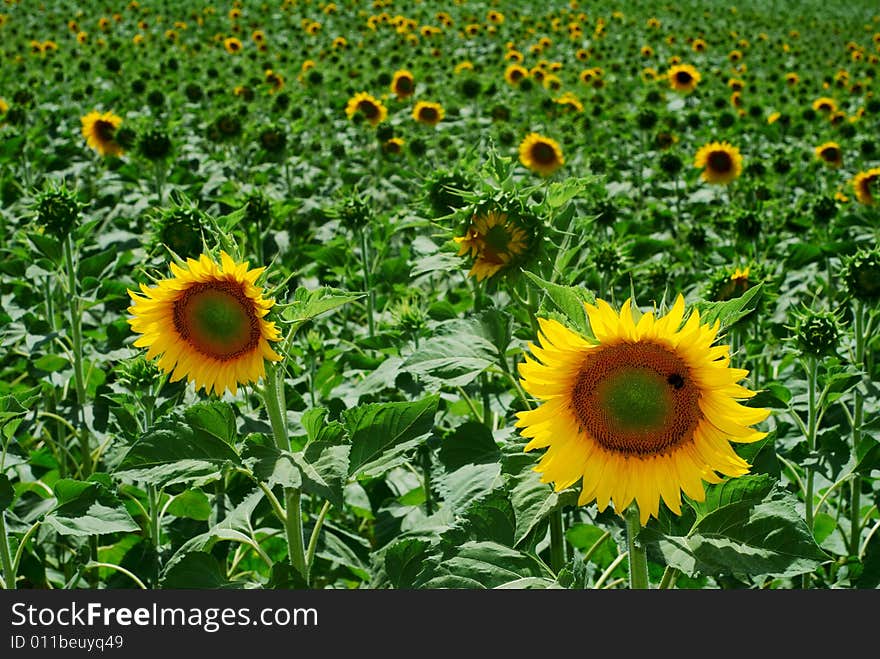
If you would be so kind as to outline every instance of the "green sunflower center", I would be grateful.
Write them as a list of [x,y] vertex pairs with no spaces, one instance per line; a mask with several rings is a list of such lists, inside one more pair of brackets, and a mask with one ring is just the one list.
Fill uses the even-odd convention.
[[228,360],[252,349],[257,345],[261,334],[258,320],[252,300],[246,296],[238,283],[227,281],[215,281],[192,285],[174,304],[174,317],[175,327],[182,338],[187,341],[197,350],[207,356],[220,360]]
[[575,381],[571,396],[571,407],[581,429],[608,451],[644,457],[663,454],[690,440],[702,415],[699,405],[699,390],[686,363],[669,347],[649,342],[619,344],[595,349],[589,353]]

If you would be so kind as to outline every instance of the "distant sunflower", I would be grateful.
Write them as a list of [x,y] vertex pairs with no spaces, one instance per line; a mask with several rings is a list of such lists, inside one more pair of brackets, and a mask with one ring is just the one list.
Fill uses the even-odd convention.
[[701,75],[693,66],[686,64],[676,64],[668,70],[667,75],[671,88],[680,92],[689,93],[693,91],[701,79]]
[[421,101],[414,106],[412,113],[412,117],[420,123],[432,126],[436,126],[445,116],[445,112],[442,106],[438,103]]
[[109,111],[104,113],[93,111],[81,118],[82,133],[86,140],[89,147],[93,149],[101,156],[120,156],[123,152],[123,148],[116,140],[116,132],[122,122],[122,118]]
[[701,147],[696,154],[694,164],[698,168],[704,168],[701,176],[707,183],[722,184],[728,184],[740,175],[742,171],[742,157],[738,148],[726,142],[712,142]]
[[822,144],[814,149],[815,156],[833,168],[838,168],[842,166],[843,162],[842,155],[842,151],[840,147],[836,142],[831,141]]
[[143,335],[134,342],[134,346],[148,349],[146,357],[152,359],[159,356],[158,367],[171,375],[171,382],[187,377],[198,388],[221,395],[228,389],[235,395],[239,384],[255,382],[265,374],[265,359],[276,361],[282,359],[269,345],[269,341],[279,341],[281,336],[274,322],[266,321],[265,317],[274,304],[274,300],[263,298],[263,290],[254,283],[265,268],[249,270],[247,262],[237,263],[224,251],[219,264],[203,253],[198,260],[188,259],[185,267],[169,264],[174,277],[160,280],[154,287],[140,286],[142,293],[128,291],[133,303],[128,310],[133,316],[128,321],[134,332]]
[[458,256],[471,256],[474,260],[469,275],[475,277],[479,282],[492,277],[498,273],[509,268],[523,258],[528,252],[532,243],[531,232],[525,224],[514,214],[495,209],[475,213],[464,236],[453,238],[459,246]]
[[856,174],[851,181],[852,186],[859,202],[866,205],[874,205],[877,199],[876,195],[880,194],[880,167],[876,167]]
[[824,97],[820,97],[813,102],[812,105],[813,110],[829,115],[837,111],[838,107],[837,103],[834,98]]
[[505,71],[504,77],[506,82],[511,85],[517,85],[525,78],[529,77],[529,71],[525,67],[515,63],[508,66]]
[[543,176],[547,176],[551,174],[564,164],[564,158],[558,143],[554,140],[532,132],[522,142],[519,147],[519,158],[521,163],[531,170]]
[[345,111],[350,120],[356,114],[360,113],[372,126],[376,126],[387,118],[387,108],[377,99],[365,92],[359,92],[347,102]]
[[658,517],[661,497],[673,514],[681,515],[681,491],[698,502],[705,498],[703,482],[720,483],[719,474],[734,477],[746,474],[751,466],[734,452],[729,442],[755,442],[767,434],[749,427],[766,419],[770,410],[744,407],[736,401],[752,397],[755,393],[736,383],[749,372],[730,367],[729,345],[713,346],[720,327],[702,324],[695,309],[685,321],[685,300],[679,295],[669,313],[657,319],[651,311],[635,322],[629,299],[617,314],[605,301],[585,305],[595,341],[587,340],[556,321],[540,319],[540,346],[530,345],[531,354],[519,368],[524,389],[543,402],[537,409],[517,413],[521,435],[530,439],[524,450],[547,448],[536,468],[543,482],[552,482],[557,492],[581,481],[580,506],[595,500],[601,512],[611,503],[620,514],[635,500],[643,526],[651,516]]
[[413,74],[406,70],[397,70],[394,75],[390,87],[391,90],[396,96],[400,100],[411,97],[415,90],[415,82]]
[[228,53],[232,54],[236,54],[242,50],[242,42],[238,38],[232,37],[224,39],[224,47]]
[[800,80],[799,75],[795,72],[789,72],[785,74],[785,79],[786,83],[790,86],[794,86],[798,84]]

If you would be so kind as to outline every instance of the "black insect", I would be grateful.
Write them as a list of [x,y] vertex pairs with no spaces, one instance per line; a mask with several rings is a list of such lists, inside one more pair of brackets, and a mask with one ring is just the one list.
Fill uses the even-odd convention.
[[671,385],[677,390],[679,390],[684,387],[685,382],[682,376],[676,373],[670,374],[667,379],[667,382]]

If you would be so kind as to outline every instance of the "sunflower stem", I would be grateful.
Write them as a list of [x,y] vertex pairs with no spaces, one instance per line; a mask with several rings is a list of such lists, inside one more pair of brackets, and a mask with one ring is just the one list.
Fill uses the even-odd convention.
[[557,507],[551,512],[549,520],[551,541],[550,548],[551,567],[554,573],[559,574],[565,564],[565,551],[562,512],[561,508]]
[[637,542],[637,537],[641,529],[640,515],[637,504],[633,501],[628,508],[625,515],[627,534],[627,543],[629,559],[630,589],[648,589],[650,586],[648,577],[647,556],[644,545]]
[[159,588],[159,571],[160,531],[158,501],[157,487],[153,484],[148,484],[148,499],[150,519],[151,542],[154,553],[152,583],[153,588]]
[[[266,369],[265,384],[263,391],[264,402],[270,421],[276,445],[280,452],[291,451],[285,414],[286,406],[284,399],[283,365],[269,364]],[[284,487],[285,518],[284,523],[290,562],[293,568],[299,572],[308,586],[309,580],[308,569],[306,561],[301,508],[301,493],[298,488]]]
[[78,433],[81,445],[82,474],[84,479],[92,474],[93,468],[89,443],[89,436],[85,424],[84,412],[86,401],[86,391],[83,364],[82,319],[82,310],[77,290],[76,267],[74,255],[74,240],[72,234],[68,234],[67,238],[64,242],[64,258],[68,281],[68,295],[75,388],[77,400],[77,420],[79,424]]
[[[850,543],[849,551],[850,555],[859,556],[859,544],[861,533],[860,505],[861,491],[861,476],[855,473],[851,485],[850,517],[851,523]],[[860,301],[855,300],[853,306],[855,342],[855,363],[858,369],[865,370],[865,327],[864,308]],[[861,431],[863,420],[863,395],[857,386],[853,393],[854,398],[853,402],[852,429],[853,455],[857,461],[861,438]]]
[[367,232],[366,228],[362,228],[360,232],[361,250],[361,256],[365,291],[367,295],[367,308],[369,335],[372,339],[375,335],[374,316],[374,299],[370,274],[370,268],[368,248]]
[[667,589],[672,589],[674,586],[678,576],[680,574],[679,570],[671,566],[667,566],[661,579],[658,589],[662,590]]
[[5,511],[0,511],[0,561],[2,561],[3,577],[5,584],[5,589],[12,590],[16,589],[16,576],[12,560],[5,521]]
[[[816,357],[811,355],[807,357],[806,365],[808,393],[807,442],[810,456],[815,452],[818,409],[816,402],[816,386],[818,363]],[[814,522],[814,469],[812,463],[805,466],[806,473],[805,496],[805,521],[812,534]],[[802,578],[803,588],[808,588],[810,583],[810,573],[805,573]]]

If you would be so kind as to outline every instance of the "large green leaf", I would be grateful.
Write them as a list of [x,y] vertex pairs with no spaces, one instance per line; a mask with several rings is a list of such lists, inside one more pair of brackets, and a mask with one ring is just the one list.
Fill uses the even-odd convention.
[[595,303],[595,297],[593,293],[581,287],[562,285],[547,281],[531,272],[524,271],[525,275],[533,284],[546,293],[549,299],[553,304],[565,317],[569,321],[572,328],[587,336],[593,336],[588,322],[584,303]]
[[741,477],[728,479],[718,484],[712,485],[707,487],[704,501],[700,502],[688,499],[688,502],[700,518],[704,517],[711,512],[727,505],[741,501],[754,500],[762,500],[773,488],[776,482],[769,474],[749,474]]
[[658,548],[668,564],[691,576],[702,575],[774,576],[789,577],[812,571],[829,558],[819,547],[796,508],[797,500],[788,492],[777,492],[765,500],[745,499],[724,505],[701,518],[688,536],[667,536],[648,528],[643,529],[639,539],[646,542],[656,541]]
[[288,326],[292,332],[296,332],[307,322],[323,314],[363,297],[364,293],[353,293],[329,287],[324,287],[312,290],[300,287],[295,290],[293,301],[284,309],[284,317],[288,322]]
[[362,405],[346,411],[344,415],[344,423],[351,439],[348,475],[357,477],[378,475],[403,461],[403,454],[420,443],[432,430],[439,400],[439,396],[431,396],[419,401]]
[[435,569],[434,575],[423,587],[428,588],[499,588],[516,584],[521,587],[523,579],[546,579],[545,586],[553,582],[553,575],[545,565],[532,556],[492,542],[475,542],[464,543],[452,556],[444,558]]
[[732,325],[754,311],[762,295],[762,284],[758,284],[747,290],[742,296],[728,301],[720,302],[701,302],[694,305],[700,312],[701,323],[712,325],[718,320],[722,330]]
[[196,434],[202,436],[207,435],[221,440],[227,444],[234,445],[236,437],[235,417],[232,407],[227,403],[219,401],[209,401],[195,404],[184,411],[184,418]]
[[163,589],[216,589],[241,588],[243,585],[230,582],[223,573],[220,565],[215,557],[206,552],[191,552],[184,557],[163,574],[161,585]]
[[15,495],[14,489],[9,478],[4,474],[0,474],[0,513],[6,510],[11,505]]
[[550,485],[541,481],[539,474],[533,471],[535,460],[532,456],[518,454],[505,457],[504,470],[507,474],[507,482],[510,493],[510,500],[514,510],[516,522],[515,546],[519,545],[540,522],[547,518],[552,511],[560,505],[574,503],[575,497],[567,493],[556,493]]
[[424,568],[424,563],[431,543],[423,539],[411,538],[406,538],[390,545],[383,551],[385,573],[392,586],[397,589],[407,589],[416,587],[418,575]]
[[433,389],[448,387],[465,386],[474,381],[479,375],[496,362],[497,351],[492,339],[484,335],[485,331],[479,319],[453,319],[438,324],[432,337],[423,343],[420,348],[407,358],[401,368],[418,376],[425,384]]
[[477,464],[497,462],[500,456],[500,452],[490,430],[484,424],[473,421],[469,421],[457,427],[454,432],[441,441],[438,457],[440,461],[447,469],[451,471],[467,464]]
[[56,507],[44,518],[44,522],[61,535],[78,536],[88,536],[122,532],[131,532],[140,530],[139,526],[128,513],[123,503],[103,483],[92,481],[79,481],[68,479],[62,479],[55,482],[54,491],[57,501]]

